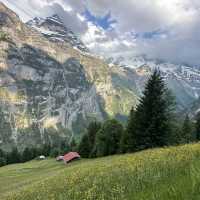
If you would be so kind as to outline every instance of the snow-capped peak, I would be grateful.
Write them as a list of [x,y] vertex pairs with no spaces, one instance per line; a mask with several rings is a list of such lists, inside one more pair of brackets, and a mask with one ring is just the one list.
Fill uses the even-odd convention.
[[134,69],[139,79],[141,78],[148,77],[153,71],[156,68],[160,70],[162,75],[168,86],[168,88],[172,90],[175,96],[176,94],[177,98],[177,101],[179,105],[185,105],[190,104],[200,97],[200,71],[198,68],[190,66],[183,65],[181,64],[177,64],[166,62],[159,60],[154,59],[156,60],[146,58],[145,56],[124,55],[122,56],[117,56],[107,59],[107,61],[111,67],[113,64],[123,68],[130,68]]
[[50,17],[45,18],[41,18],[37,17],[27,22],[27,25],[35,29],[40,32],[46,37],[50,40],[54,42],[65,42],[69,43],[72,47],[77,49],[83,52],[89,52],[89,51],[85,45],[83,43],[75,34],[72,30],[65,26],[65,25],[61,18],[56,14],[55,14]]

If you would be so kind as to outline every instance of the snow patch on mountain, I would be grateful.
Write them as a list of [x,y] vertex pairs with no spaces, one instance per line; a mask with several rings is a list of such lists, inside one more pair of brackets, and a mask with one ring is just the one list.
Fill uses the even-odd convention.
[[55,14],[53,16],[45,18],[39,18],[37,17],[27,22],[27,25],[35,29],[40,32],[50,40],[54,42],[65,42],[69,43],[73,47],[79,49],[80,51],[89,53],[89,51],[88,49],[74,32],[70,29],[65,26],[63,22],[59,16]]
[[144,83],[152,72],[156,68],[160,70],[165,81],[168,87],[173,93],[177,100],[178,105],[181,109],[185,109],[189,105],[196,101],[200,96],[200,70],[195,67],[183,65],[179,65],[158,60],[152,60],[145,57],[147,56],[134,56],[127,55],[123,56],[118,56],[110,58],[107,58],[107,63],[108,61],[109,66],[116,65],[123,68],[129,68],[134,69],[136,73],[139,81],[138,86],[138,91],[143,91]]

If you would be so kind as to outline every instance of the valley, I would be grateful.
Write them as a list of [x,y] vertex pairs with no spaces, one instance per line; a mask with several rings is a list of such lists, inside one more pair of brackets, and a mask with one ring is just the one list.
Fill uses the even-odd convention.
[[112,0],[103,1],[95,0],[76,1],[54,0],[40,0],[22,1],[0,0],[0,200],[196,200],[200,199],[200,102],[199,19],[199,3],[190,0],[158,1],[115,0],[114,5]]

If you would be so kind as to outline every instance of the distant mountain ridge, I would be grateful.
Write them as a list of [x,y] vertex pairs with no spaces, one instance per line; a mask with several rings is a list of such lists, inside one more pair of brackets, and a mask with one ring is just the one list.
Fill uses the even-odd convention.
[[[148,59],[144,56],[130,56],[126,57],[120,56],[119,57],[115,57],[107,59],[107,61],[110,66],[117,65],[123,68],[130,68],[135,70],[138,76],[142,79],[142,78],[146,79],[152,72],[156,67],[160,70],[166,82],[168,87],[173,93],[176,96],[178,109],[183,111],[189,107],[200,98],[200,70],[197,68],[183,65],[179,65],[171,63],[167,63],[163,61],[154,60]],[[144,84],[141,84],[141,89],[143,88]]]

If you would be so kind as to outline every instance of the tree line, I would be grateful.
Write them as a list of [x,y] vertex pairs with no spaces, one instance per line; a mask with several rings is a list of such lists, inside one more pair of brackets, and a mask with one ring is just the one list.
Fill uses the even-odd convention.
[[6,152],[0,149],[0,167],[4,166],[9,164],[22,163],[38,158],[39,158],[39,156],[43,155],[47,157],[55,157],[59,155],[65,154],[67,152],[71,151],[75,151],[77,146],[75,140],[72,140],[69,145],[66,141],[63,141],[59,144],[61,145],[52,145],[48,143],[41,146],[43,147],[39,148],[29,147],[24,148],[24,150],[20,152],[17,147],[11,148],[13,149],[9,152]]
[[143,94],[137,107],[131,109],[127,124],[124,128],[121,123],[115,119],[109,119],[102,124],[98,122],[93,122],[88,126],[87,133],[83,136],[78,149],[82,157],[98,157],[116,154],[119,153],[129,153],[152,148],[183,144],[194,142],[200,140],[200,114],[197,114],[196,119],[192,121],[188,115],[186,115],[184,120],[180,120],[175,110],[176,106],[175,99],[166,86],[159,70],[156,69],[146,84]]

